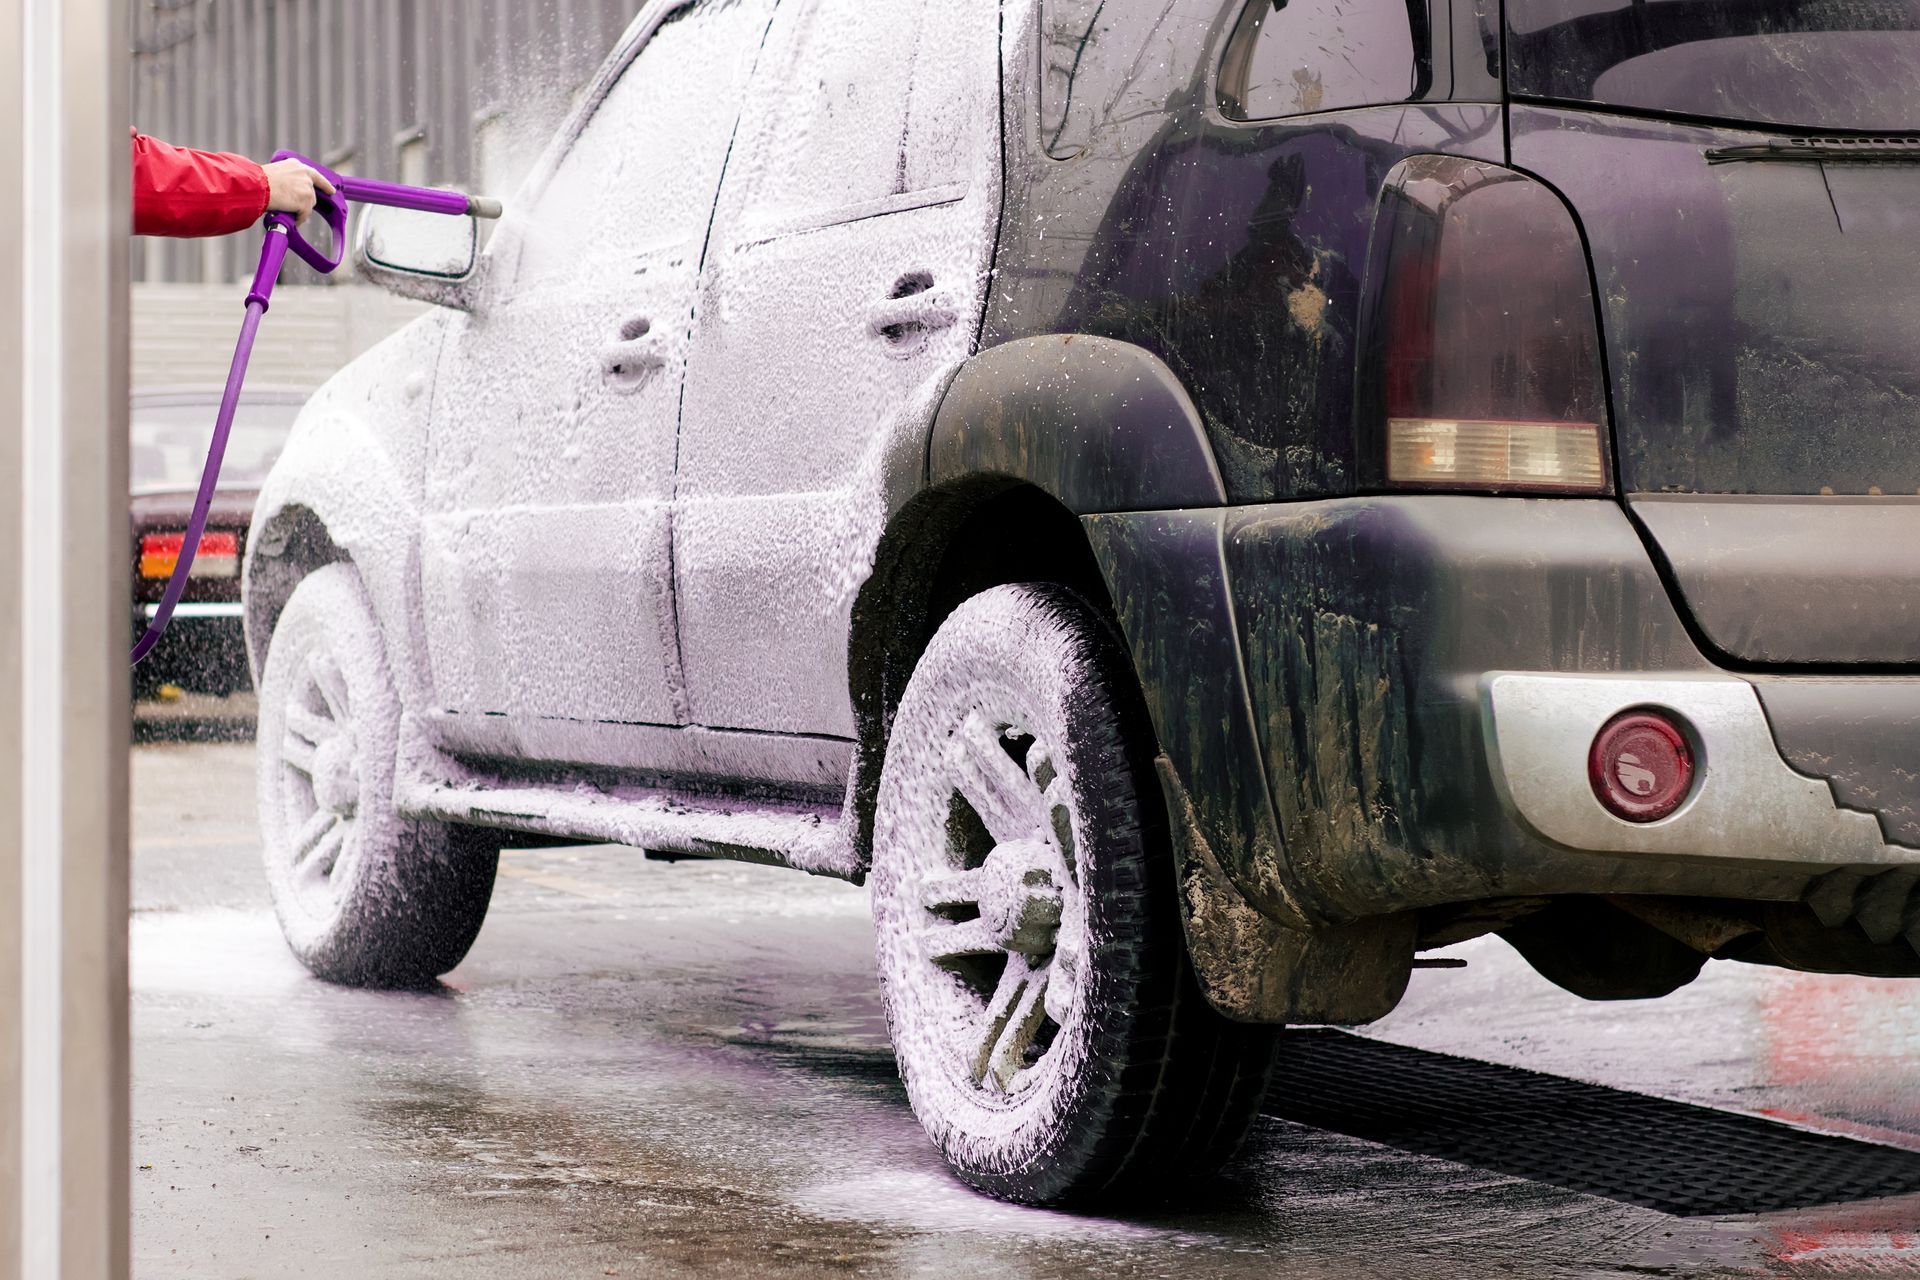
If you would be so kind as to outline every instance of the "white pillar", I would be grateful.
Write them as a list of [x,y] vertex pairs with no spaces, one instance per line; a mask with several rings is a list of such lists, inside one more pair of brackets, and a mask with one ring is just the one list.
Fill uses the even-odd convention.
[[126,508],[129,182],[127,0],[0,0],[0,155],[0,642],[0,1280],[115,1280],[128,1274],[129,1097],[126,963],[128,682],[130,535]]

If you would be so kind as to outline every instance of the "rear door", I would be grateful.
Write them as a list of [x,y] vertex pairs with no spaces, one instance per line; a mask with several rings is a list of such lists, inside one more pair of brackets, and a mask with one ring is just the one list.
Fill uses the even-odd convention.
[[672,595],[669,521],[678,416],[696,281],[740,101],[773,0],[695,0],[651,6],[657,22],[532,200],[528,217],[501,229],[492,295],[455,335],[434,404],[422,569],[428,642],[443,728],[473,750],[554,757],[593,756],[592,724],[684,724]]
[[882,527],[879,464],[898,433],[924,433],[935,395],[976,343],[999,207],[998,4],[992,0],[782,0],[748,99],[717,213],[686,388],[674,523],[674,562],[690,717],[704,726],[845,737],[853,733],[846,669],[850,611]]
[[1727,655],[1756,664],[1920,663],[1920,574],[1910,551],[1920,534],[1920,143],[1920,0],[1843,4],[1820,0],[1669,0],[1655,7],[1624,0],[1507,0],[1509,84],[1516,94],[1511,131],[1514,163],[1551,181],[1571,203],[1590,243],[1608,353],[1621,490],[1664,557],[1700,629]]

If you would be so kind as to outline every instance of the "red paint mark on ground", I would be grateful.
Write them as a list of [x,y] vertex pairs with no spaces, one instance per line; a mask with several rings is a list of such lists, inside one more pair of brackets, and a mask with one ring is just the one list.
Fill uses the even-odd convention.
[[1910,1232],[1836,1230],[1827,1232],[1778,1230],[1775,1256],[1782,1262],[1798,1264],[1816,1264],[1832,1269],[1858,1273],[1913,1275],[1920,1266],[1920,1236]]

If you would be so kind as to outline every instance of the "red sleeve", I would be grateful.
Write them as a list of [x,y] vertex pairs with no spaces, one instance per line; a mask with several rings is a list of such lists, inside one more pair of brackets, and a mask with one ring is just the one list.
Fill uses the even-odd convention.
[[132,141],[134,234],[169,236],[217,236],[245,229],[265,215],[270,185],[262,166],[244,156],[182,149],[135,132]]

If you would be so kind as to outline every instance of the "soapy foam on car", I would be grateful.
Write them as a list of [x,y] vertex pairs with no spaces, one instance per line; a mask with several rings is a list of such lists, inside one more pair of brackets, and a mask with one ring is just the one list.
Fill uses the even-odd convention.
[[[417,529],[422,507],[477,522],[498,507],[552,500],[551,476],[573,461],[591,423],[579,402],[527,395],[531,373],[559,362],[577,363],[602,334],[579,329],[586,317],[560,317],[505,368],[473,369],[455,386],[445,360],[437,382],[422,375],[436,330],[484,327],[498,317],[449,318],[441,312],[418,323],[407,340],[411,353],[381,349],[335,381],[303,422],[288,455],[314,464],[304,475],[287,466],[269,484],[263,512],[306,501],[305,482],[315,471],[328,472],[326,528],[362,573],[388,639],[394,681],[411,708],[443,705],[431,689],[425,637],[434,623],[473,602],[422,590]],[[903,394],[895,380],[872,389],[863,418],[825,422],[773,413],[729,425],[744,451],[783,436],[817,441],[819,455],[844,461],[794,508],[804,519],[782,518],[780,498],[792,498],[793,487],[766,492],[762,511],[744,505],[726,513],[740,522],[724,551],[750,579],[757,568],[764,590],[732,603],[741,618],[769,618],[776,594],[844,638],[845,619],[896,495],[886,493],[885,463],[892,441],[924,430],[944,384],[971,344],[971,320],[962,320],[960,349],[949,358],[902,362],[914,375]],[[912,257],[950,288],[963,312],[976,316],[986,288],[985,253],[979,246],[998,214],[998,137],[955,133],[952,112],[932,108],[932,90],[907,107],[908,127],[934,138],[927,148],[910,141],[899,187],[960,171],[973,226],[930,228]],[[833,707],[847,729],[845,650],[796,650],[775,626],[734,638],[752,679],[737,696],[766,701],[778,719]],[[488,257],[502,290],[517,268],[515,245],[558,251],[598,267],[582,225],[554,209],[534,208],[516,199]],[[927,84],[963,82],[995,120],[993,42],[929,36],[913,50],[878,51],[902,66],[930,58]],[[618,644],[621,622],[568,616],[553,603],[494,594],[468,620],[475,627],[577,635],[585,648]],[[720,273],[699,303],[721,319],[763,307],[797,328],[816,318],[790,309],[793,300],[753,294]],[[517,551],[509,539],[476,539],[464,550],[473,556],[469,583],[499,582]],[[552,685],[505,663],[504,691],[494,711],[525,715]],[[352,513],[376,458],[391,459],[394,480],[380,510],[333,519],[331,512]],[[596,502],[621,494],[630,475],[612,467],[578,478]],[[662,577],[649,588],[662,603],[645,623],[673,636],[679,627],[668,582]],[[736,0],[713,9],[730,11],[722,38],[731,41],[764,3]],[[693,538],[706,528],[697,487],[680,496],[679,519]],[[994,5],[931,6],[943,24],[954,11],[993,26]],[[912,24],[881,23],[868,14],[837,19],[842,27],[913,32]],[[663,326],[669,361],[684,356],[685,330]],[[755,545],[789,549],[786,566],[774,573]],[[868,333],[842,330],[836,339],[853,346],[874,341]],[[784,122],[770,115],[741,125],[779,130]],[[347,441],[376,436],[379,448],[363,453]],[[957,55],[969,49],[991,55],[975,67]],[[702,595],[702,582],[682,580],[689,600]],[[371,420],[376,431],[345,427],[342,419]],[[645,26],[659,15],[654,4],[635,21]],[[844,253],[856,258],[864,248],[853,236]],[[841,169],[842,158],[827,155],[819,163]],[[494,425],[484,433],[469,428],[483,418]],[[430,404],[436,425],[424,430]]]
[[[849,221],[844,208],[823,226],[817,201],[798,188],[787,147],[836,173],[856,167],[861,144],[842,157],[832,150],[851,131],[815,106],[749,101],[720,207],[699,304],[700,346],[688,379],[679,461],[675,540],[679,620],[692,716],[697,722],[851,737],[845,646],[853,597],[868,572],[892,496],[882,494],[887,460],[916,454],[945,382],[969,353],[986,289],[986,266],[998,204],[993,7],[912,3],[875,12],[846,0],[824,1],[776,16],[768,58],[796,57],[782,23],[813,19],[803,57],[858,82],[877,31],[920,42],[894,61],[914,72],[904,121],[931,126],[940,94],[949,109],[930,168],[920,163],[832,183],[833,198],[896,201],[888,215]],[[890,339],[871,330],[870,310],[909,277],[929,279],[957,319],[881,359]],[[953,121],[972,119],[964,152],[952,154]],[[787,65],[770,84],[788,85],[806,69]],[[911,136],[904,154],[925,156]]]

